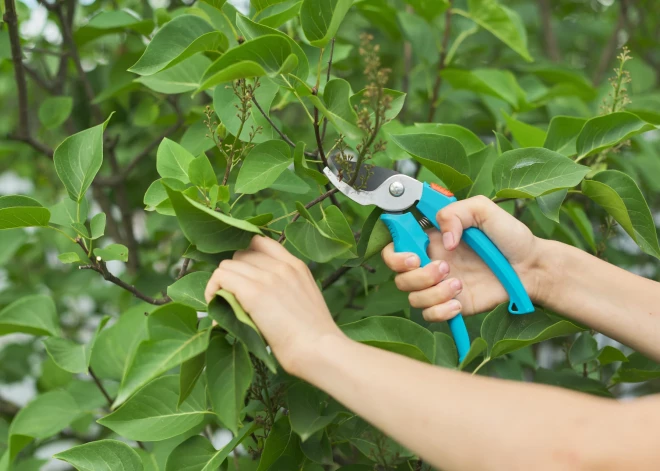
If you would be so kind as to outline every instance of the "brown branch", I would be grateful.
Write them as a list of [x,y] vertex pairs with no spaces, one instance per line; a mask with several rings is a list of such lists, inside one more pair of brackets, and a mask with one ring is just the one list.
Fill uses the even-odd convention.
[[90,366],[88,370],[90,375],[96,384],[98,388],[105,398],[107,402],[109,407],[112,407],[112,405],[114,401],[113,400],[103,385],[100,380],[96,375],[91,367]]
[[[263,109],[257,101],[253,95],[252,101],[264,117],[273,128],[280,136],[290,147],[295,148],[295,144],[284,132],[280,130],[268,115]],[[305,156],[315,158],[317,157],[316,153],[312,152],[305,151]]]
[[135,288],[135,286],[129,284],[120,279],[108,271],[104,261],[92,261],[92,263],[88,265],[82,265],[77,268],[82,269],[89,269],[97,272],[102,275],[104,279],[132,293],[136,297],[150,304],[157,305],[163,305],[171,302],[171,299],[167,296],[160,298],[155,298],[145,295]]
[[623,28],[627,14],[627,10],[626,9],[627,5],[625,1],[620,1],[621,9],[617,22],[609,39],[602,51],[599,62],[592,78],[594,85],[599,85],[616,54],[618,43],[619,32]]
[[442,81],[441,73],[445,67],[446,58],[448,50],[448,45],[450,37],[451,27],[451,17],[452,15],[451,2],[445,13],[445,24],[439,61],[437,71],[437,76],[434,84],[427,122],[432,122],[437,108],[437,101],[439,96],[439,92]]
[[[304,208],[308,209],[323,201],[338,192],[338,188],[333,188],[311,201],[306,204]],[[291,222],[292,223],[298,220],[300,216],[300,212],[297,212],[292,219]],[[278,240],[279,243],[283,243],[286,239],[284,231]]]
[[7,23],[10,42],[12,60],[14,67],[14,72],[17,89],[19,122],[16,134],[10,137],[11,139],[27,143],[36,150],[47,155],[52,158],[54,152],[49,147],[32,137],[29,122],[29,106],[24,65],[22,59],[22,54],[18,24],[18,19],[14,0],[5,0],[5,12],[3,16],[3,21]]
[[317,145],[317,149],[318,155],[323,163],[324,166],[328,167],[328,162],[323,148],[322,137],[320,133],[320,128],[318,118],[319,120],[319,115],[318,108],[314,107],[314,122],[313,126]]
[[[328,66],[326,78],[326,85],[328,81],[329,82],[331,74],[332,63],[334,52],[335,43],[335,39],[333,36],[331,43],[331,48],[328,62]],[[326,117],[323,124],[323,128],[321,136],[321,142],[325,139],[328,121]]]
[[561,55],[557,40],[552,25],[552,14],[550,0],[538,0],[539,13],[541,18],[545,49],[548,56],[553,62],[561,62]]
[[332,285],[337,281],[353,267],[347,266],[342,266],[330,275],[324,280],[322,281],[321,286],[321,290],[325,290]]
[[182,266],[176,278],[177,281],[187,274],[187,271],[189,267],[191,260],[190,258],[185,258],[184,256]]

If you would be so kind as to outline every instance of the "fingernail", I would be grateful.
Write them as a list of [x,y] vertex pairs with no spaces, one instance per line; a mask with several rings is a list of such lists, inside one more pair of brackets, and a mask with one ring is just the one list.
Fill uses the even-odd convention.
[[461,306],[460,302],[456,300],[452,300],[451,302],[450,300],[450,308],[452,311],[453,312],[460,312],[461,308]]
[[452,233],[451,232],[447,232],[443,234],[443,243],[444,247],[448,250],[453,247],[454,243],[454,237]]
[[450,284],[451,288],[456,291],[460,290],[462,288],[462,284],[461,281],[456,279],[457,280],[452,280]]
[[418,266],[419,262],[419,258],[417,256],[413,255],[408,257],[407,257],[405,261],[405,265],[408,267],[414,267]]
[[439,269],[440,274],[443,275],[447,274],[449,271],[449,266],[446,261],[442,261],[439,265],[438,269]]

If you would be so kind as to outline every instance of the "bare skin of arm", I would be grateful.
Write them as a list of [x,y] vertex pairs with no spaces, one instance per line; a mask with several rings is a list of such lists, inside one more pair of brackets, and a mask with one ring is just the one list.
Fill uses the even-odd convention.
[[[423,458],[428,463],[443,470],[654,469],[660,457],[655,432],[660,424],[660,402],[656,397],[621,403],[542,385],[503,381],[439,368],[352,341],[336,326],[307,266],[271,239],[255,236],[248,250],[237,252],[232,260],[223,261],[206,286],[207,301],[221,287],[233,292],[261,330],[284,369],[331,394],[344,405]],[[384,250],[385,261],[398,272],[396,285],[411,292],[411,302],[422,308],[428,320],[443,320],[452,316],[456,296],[465,314],[484,311],[507,299],[497,280],[488,271],[475,255],[458,243],[463,228],[477,225],[489,235],[514,265],[534,301],[545,304],[560,312],[580,310],[581,321],[609,329],[612,335],[651,355],[658,352],[642,332],[654,323],[631,313],[637,321],[615,320],[626,314],[604,306],[608,299],[591,300],[602,309],[586,309],[587,300],[577,309],[569,297],[603,296],[578,266],[575,278],[554,275],[568,269],[569,264],[590,264],[567,248],[564,262],[547,264],[551,251],[561,253],[562,246],[534,238],[524,225],[479,198],[451,205],[457,213],[440,212],[440,225],[450,236],[432,235],[431,258],[443,257],[450,269],[441,272],[439,260],[431,268],[415,269],[415,262],[406,266],[407,256]],[[609,295],[625,309],[644,308],[630,291]],[[588,270],[604,271],[600,261]],[[451,288],[452,280],[461,280],[459,289]],[[587,286],[562,287],[564,282]],[[616,277],[620,270],[607,266]],[[479,297],[473,290],[479,285]]]

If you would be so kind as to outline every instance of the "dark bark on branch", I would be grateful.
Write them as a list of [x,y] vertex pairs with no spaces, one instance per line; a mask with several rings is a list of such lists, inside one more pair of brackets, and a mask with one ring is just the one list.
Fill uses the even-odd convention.
[[427,122],[432,122],[438,105],[437,102],[439,96],[439,92],[442,81],[441,73],[445,67],[445,63],[448,50],[448,46],[451,30],[451,19],[452,13],[451,6],[451,2],[445,13],[445,25],[441,48],[442,48],[439,59],[437,71],[437,76],[433,88],[433,90]]
[[163,305],[171,302],[171,299],[167,296],[160,298],[154,298],[146,295],[135,288],[135,286],[129,284],[120,279],[108,271],[104,262],[100,261],[93,261],[91,264],[79,266],[79,269],[89,269],[97,272],[102,275],[104,279],[132,293],[136,297],[150,304],[157,305]]
[[550,0],[538,0],[539,13],[541,18],[545,50],[547,55],[553,62],[561,62],[561,56],[558,42],[552,27],[552,14]]
[[321,286],[321,290],[325,290],[332,285],[337,281],[353,267],[343,266],[338,269],[330,275],[324,280],[322,281]]
[[[281,131],[259,104],[255,97],[253,97],[252,101],[260,112],[273,128],[287,144],[293,148],[295,148],[295,143],[282,131]],[[306,151],[305,156],[315,158],[318,156],[314,152],[310,152]]]
[[[331,43],[331,48],[328,62],[328,66],[326,78],[326,84],[330,80],[332,64],[334,52],[335,43],[335,39],[333,36]],[[323,128],[321,136],[321,142],[325,139],[327,129],[327,125],[328,121],[326,117],[323,124]]]
[[615,57],[617,49],[619,33],[625,24],[626,11],[626,1],[620,1],[621,9],[617,22],[611,35],[606,45],[602,51],[599,62],[592,78],[594,85],[599,85]]
[[314,124],[313,126],[317,145],[317,149],[318,155],[323,163],[324,166],[328,167],[328,162],[323,148],[322,137],[320,131],[319,114],[318,109],[314,106]]

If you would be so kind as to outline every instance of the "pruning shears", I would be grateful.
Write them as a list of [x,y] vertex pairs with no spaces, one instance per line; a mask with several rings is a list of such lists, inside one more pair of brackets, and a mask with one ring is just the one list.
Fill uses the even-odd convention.
[[[395,252],[413,252],[420,257],[422,267],[432,262],[426,251],[430,241],[424,229],[429,223],[440,231],[436,218],[437,212],[456,201],[456,197],[446,188],[434,183],[423,183],[414,178],[389,169],[371,165],[366,168],[362,165],[356,178],[350,179],[358,183],[358,188],[350,185],[341,177],[343,170],[337,175],[328,166],[323,170],[329,180],[339,191],[352,200],[362,205],[375,205],[382,209],[383,213],[380,217],[387,227],[393,239]],[[526,314],[534,311],[534,307],[517,274],[505,257],[489,238],[479,228],[471,227],[463,232],[462,240],[481,258],[496,276],[507,292],[510,300],[508,309],[511,314]],[[463,360],[470,347],[470,339],[461,313],[448,321],[458,352],[459,362]],[[342,162],[343,166],[354,172],[355,164],[349,161]],[[424,216],[419,222],[411,211],[414,207]],[[332,162],[333,167],[338,165]]]

